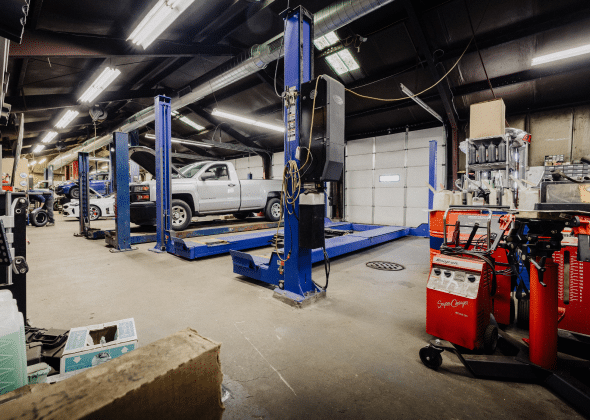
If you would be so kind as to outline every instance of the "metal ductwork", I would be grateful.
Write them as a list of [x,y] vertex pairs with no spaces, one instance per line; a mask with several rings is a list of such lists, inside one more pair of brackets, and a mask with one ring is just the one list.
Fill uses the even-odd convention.
[[[280,34],[261,45],[253,47],[248,52],[225,63],[198,79],[180,92],[189,92],[171,100],[171,109],[175,110],[197,101],[248,76],[256,73],[272,62],[282,57],[285,50],[281,48],[283,35]],[[395,0],[345,0],[337,2],[318,12],[314,16],[314,36],[318,37],[338,29],[363,16]],[[48,163],[56,170],[75,160],[78,152],[90,152],[110,144],[112,140],[111,134],[90,139],[62,156],[57,157]],[[137,113],[129,118],[114,131],[129,132],[139,128],[155,120],[154,106],[151,106]]]

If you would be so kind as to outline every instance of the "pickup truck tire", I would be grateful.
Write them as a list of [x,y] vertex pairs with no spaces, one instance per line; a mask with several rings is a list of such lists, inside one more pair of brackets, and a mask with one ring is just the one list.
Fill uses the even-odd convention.
[[188,227],[191,222],[192,217],[192,213],[189,205],[185,202],[181,200],[176,199],[172,200],[171,207],[171,217],[172,229],[176,231],[184,230]]
[[265,210],[265,216],[268,221],[274,222],[279,221],[281,212],[281,204],[279,198],[271,198],[267,203]]
[[80,193],[79,188],[77,187],[73,188],[72,188],[69,193],[71,199],[79,199]]

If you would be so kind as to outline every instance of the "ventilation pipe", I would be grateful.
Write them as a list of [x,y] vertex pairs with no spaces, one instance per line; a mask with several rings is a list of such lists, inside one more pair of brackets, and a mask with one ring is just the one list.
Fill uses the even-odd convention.
[[[283,34],[280,34],[261,45],[253,47],[246,53],[221,65],[180,91],[187,94],[171,100],[171,109],[176,110],[201,99],[263,69],[270,63],[284,56],[284,48],[281,49]],[[318,38],[342,27],[395,0],[342,0],[329,6],[314,15],[314,36]],[[104,136],[92,138],[65,154],[57,157],[48,163],[55,170],[60,168],[77,159],[77,152],[90,152],[108,145],[112,142],[112,133]],[[135,114],[122,123],[115,131],[129,133],[155,120],[154,106],[151,106]]]

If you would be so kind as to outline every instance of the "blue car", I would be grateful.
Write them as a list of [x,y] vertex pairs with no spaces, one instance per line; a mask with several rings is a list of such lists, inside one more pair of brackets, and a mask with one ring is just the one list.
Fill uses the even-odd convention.
[[[90,175],[89,182],[89,186],[100,194],[105,195],[109,194],[110,181],[108,172],[99,172],[94,174]],[[66,183],[57,187],[55,192],[59,195],[64,195],[71,199],[79,199],[80,194],[78,181],[71,181],[73,182]]]

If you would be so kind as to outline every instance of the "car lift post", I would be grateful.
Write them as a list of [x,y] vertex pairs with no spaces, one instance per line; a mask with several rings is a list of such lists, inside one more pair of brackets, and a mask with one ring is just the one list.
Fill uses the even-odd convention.
[[80,225],[79,233],[74,236],[80,236],[87,237],[90,228],[89,209],[89,156],[88,152],[79,152],[78,155],[79,189],[79,227]]
[[155,98],[155,128],[156,176],[156,225],[157,229],[156,233],[157,241],[156,246],[151,251],[159,253],[172,250],[170,233],[171,229],[171,159],[171,99],[162,95]]
[[129,180],[129,162],[128,133],[114,132],[113,137],[114,150],[111,153],[111,165],[113,177],[114,189],[116,192],[116,223],[115,236],[116,234],[115,248],[111,249],[111,252],[118,252],[129,251],[138,249],[130,245],[130,203]]
[[[299,198],[297,198],[291,210],[287,212],[287,202],[283,200],[283,211],[285,220],[284,229],[284,280],[278,282],[279,287],[274,291],[279,295],[300,304],[309,299],[326,294],[313,283],[311,270],[312,266],[311,250],[299,247]],[[312,69],[313,16],[301,6],[283,12],[285,21],[284,44],[285,51],[284,60],[285,87],[287,91],[294,89],[300,93],[302,84],[311,80],[313,76]],[[285,165],[292,160],[296,160],[296,150],[299,146],[301,125],[301,107],[300,98],[296,97],[296,113],[294,135],[290,135],[287,115],[289,111],[288,107],[284,106],[284,118],[286,129],[284,140]],[[292,188],[290,179],[288,189]],[[297,161],[300,167],[301,162]]]

